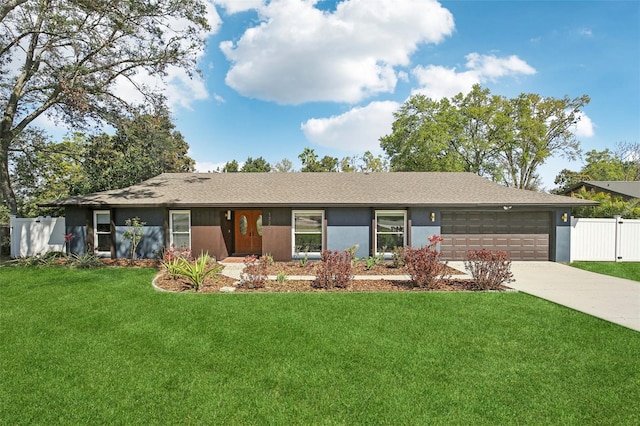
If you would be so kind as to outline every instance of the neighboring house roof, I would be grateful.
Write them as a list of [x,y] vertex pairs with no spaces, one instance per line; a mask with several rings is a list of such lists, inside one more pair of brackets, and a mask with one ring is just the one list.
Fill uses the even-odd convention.
[[504,187],[472,173],[432,172],[344,173],[307,173],[298,172],[294,173],[165,173],[136,185],[125,188],[58,200],[43,204],[47,206],[132,207],[154,206],[177,207],[252,207],[285,206],[295,207],[352,206],[418,206],[422,205],[460,207],[497,206],[546,206],[557,207],[598,204],[593,202],[569,197]]
[[574,192],[584,186],[587,189],[593,189],[597,192],[605,192],[629,198],[640,198],[640,181],[582,181],[563,192],[567,194]]

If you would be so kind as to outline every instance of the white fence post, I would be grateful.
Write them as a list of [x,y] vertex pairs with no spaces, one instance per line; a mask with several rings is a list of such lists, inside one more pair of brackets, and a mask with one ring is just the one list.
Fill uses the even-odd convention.
[[44,254],[50,251],[64,251],[65,220],[63,217],[53,218],[49,217],[27,218],[17,218],[13,215],[10,220],[11,249],[10,254],[12,258],[27,257]]
[[571,261],[640,261],[640,220],[634,220],[624,219],[618,216],[614,218],[572,218],[571,243]]

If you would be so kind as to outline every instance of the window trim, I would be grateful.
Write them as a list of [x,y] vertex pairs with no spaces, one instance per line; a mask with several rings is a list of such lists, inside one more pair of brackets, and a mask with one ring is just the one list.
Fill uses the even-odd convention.
[[378,235],[396,235],[401,233],[399,232],[378,232],[378,217],[386,215],[398,215],[402,214],[403,218],[403,247],[406,247],[407,243],[407,220],[408,214],[407,210],[376,210],[374,214],[374,225],[373,229],[374,237],[374,253],[376,256],[381,254],[384,255],[388,255],[392,254],[392,251],[384,252],[379,252],[378,247]]
[[[301,234],[314,235],[321,234],[321,252],[311,252],[313,251],[306,252],[306,255],[311,255],[315,257],[320,256],[322,251],[325,247],[325,210],[292,210],[291,221],[291,232],[292,254],[293,259],[299,258],[302,254],[301,252],[296,252],[296,248],[295,239],[296,235]],[[296,232],[296,223],[295,219],[297,214],[321,214],[321,225],[320,232]]]
[[[169,210],[169,247],[173,247],[174,243],[174,234],[188,235],[188,249],[192,249],[192,239],[191,232],[192,228],[191,219],[191,210]],[[187,214],[189,219],[189,227],[187,232],[180,231],[174,232],[173,226],[174,218],[174,214]],[[182,248],[177,246],[176,246],[178,248]]]
[[[110,210],[93,210],[93,238],[94,254],[101,257],[111,256],[111,251],[113,244],[113,234],[111,212]],[[97,222],[98,215],[107,215],[109,222],[109,232],[99,232],[98,229],[98,220]],[[100,251],[98,248],[98,235],[109,235],[110,246],[108,251]]]

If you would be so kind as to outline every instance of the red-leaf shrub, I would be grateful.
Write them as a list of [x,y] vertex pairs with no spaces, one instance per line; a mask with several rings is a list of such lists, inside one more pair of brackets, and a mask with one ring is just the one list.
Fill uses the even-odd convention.
[[269,257],[263,257],[259,259],[254,255],[249,255],[244,258],[244,267],[241,279],[241,284],[245,285],[249,288],[264,288],[267,280],[268,279],[267,272],[269,261]]
[[165,263],[172,262],[178,259],[184,259],[188,261],[193,260],[192,255],[191,249],[187,248],[177,248],[175,244],[170,247],[164,249],[163,257],[162,261]]
[[513,281],[513,275],[511,271],[511,262],[508,253],[499,250],[493,251],[485,249],[479,250],[469,250],[464,261],[465,268],[471,275],[479,288],[486,290],[492,290],[499,289],[501,284],[508,283]]
[[414,285],[423,288],[436,289],[441,281],[448,278],[447,271],[447,262],[441,262],[441,253],[434,248],[435,244],[428,245],[430,246],[415,249],[411,247],[407,247],[404,252],[406,265],[407,270]]
[[321,256],[321,262],[316,269],[316,276],[314,280],[311,284],[313,288],[322,288],[326,289],[337,288],[346,288],[353,278],[352,267],[353,254],[348,251],[337,251],[324,250]]

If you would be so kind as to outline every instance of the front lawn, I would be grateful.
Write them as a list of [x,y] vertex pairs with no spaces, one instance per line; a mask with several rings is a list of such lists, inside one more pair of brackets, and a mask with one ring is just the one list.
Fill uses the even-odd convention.
[[569,264],[574,267],[598,273],[638,281],[640,281],[640,262],[574,262]]
[[272,294],[176,294],[154,291],[150,284],[155,270],[110,268],[91,270],[0,267],[0,424],[479,424],[640,424],[637,402],[640,395],[640,373],[637,367],[640,348],[639,333],[521,293],[318,293]]

